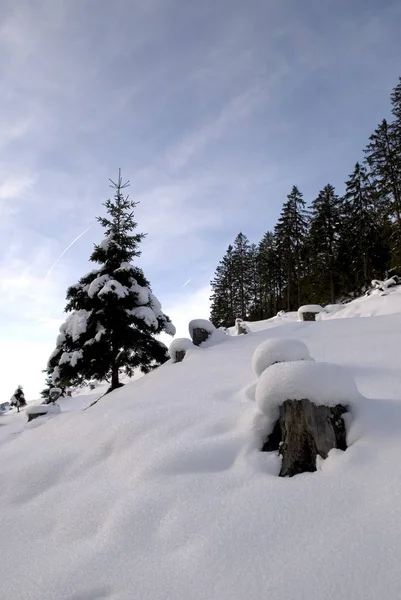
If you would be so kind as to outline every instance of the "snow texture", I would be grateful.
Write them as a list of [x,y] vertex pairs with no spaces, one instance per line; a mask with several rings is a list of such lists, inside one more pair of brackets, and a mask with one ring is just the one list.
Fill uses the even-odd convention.
[[242,319],[238,318],[235,321],[236,334],[239,335],[250,332],[250,329],[248,325]]
[[89,297],[93,298],[102,288],[106,282],[110,280],[110,275],[106,274],[99,276],[92,281],[88,288],[87,292]]
[[189,338],[177,338],[170,344],[169,349],[169,354],[174,363],[176,359],[177,352],[187,352],[191,350],[198,350],[198,349]]
[[98,292],[99,297],[105,294],[113,294],[120,298],[123,298],[129,295],[130,291],[126,286],[124,286],[118,281],[114,279],[109,279],[105,284]]
[[299,340],[293,339],[271,338],[259,344],[254,353],[252,359],[252,366],[255,373],[258,377],[269,367],[275,363],[304,360],[312,360],[306,344]]
[[135,308],[130,311],[133,316],[144,321],[149,327],[156,329],[158,325],[158,321],[154,312],[151,307],[145,306],[140,306]]
[[63,338],[66,334],[71,336],[73,341],[77,341],[82,334],[86,332],[87,326],[87,322],[91,312],[82,309],[77,311],[73,311],[67,318],[65,322],[61,325],[60,330],[61,338],[59,335],[58,341]]
[[[2,414],[0,427],[1,597],[5,600],[183,600],[297,600],[372,600],[401,598],[401,538],[397,524],[401,521],[401,488],[399,461],[401,453],[401,374],[399,352],[401,332],[401,295],[398,288],[389,288],[389,296],[375,296],[352,302],[311,326],[297,320],[297,313],[286,313],[284,317],[249,324],[253,335],[225,336],[226,342],[194,353],[179,366],[169,363],[103,397],[107,384],[87,395],[59,399],[62,412],[54,418],[44,417],[27,424],[25,411]],[[280,458],[273,453],[260,453],[260,440],[268,417],[256,410],[249,388],[253,381],[252,358],[256,346],[271,337],[306,341],[312,355],[332,369],[324,388],[344,386],[348,376],[354,378],[362,395],[347,422],[347,451],[332,450],[326,460],[318,461],[318,471],[289,479],[279,478]],[[295,364],[298,369],[309,362],[275,364],[262,373],[260,381],[268,374]],[[333,364],[340,365],[339,382],[333,381]],[[97,404],[83,411],[96,399]]]
[[354,379],[345,368],[334,364],[304,360],[304,361],[285,362],[274,364],[263,372],[256,385],[256,405],[263,414],[274,419],[278,417],[278,407],[288,400],[298,400],[307,399],[311,402],[318,405],[333,406],[340,404],[347,406],[360,398]]

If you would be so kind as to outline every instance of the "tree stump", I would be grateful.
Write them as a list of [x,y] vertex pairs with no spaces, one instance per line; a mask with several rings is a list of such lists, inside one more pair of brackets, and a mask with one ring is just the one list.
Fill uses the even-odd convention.
[[38,417],[42,416],[46,416],[48,414],[47,410],[46,412],[38,413],[36,413],[28,414],[28,423],[33,420],[37,418]]
[[194,328],[191,335],[194,346],[198,346],[209,338],[210,334],[206,329],[201,328],[197,327],[199,328]]
[[319,314],[316,312],[303,312],[302,315],[302,320],[305,321],[315,321],[316,319],[316,314]]
[[261,451],[277,451],[283,457],[280,476],[292,476],[304,472],[316,472],[316,459],[318,455],[325,459],[331,449],[336,448],[346,450],[346,433],[344,421],[342,415],[347,412],[347,408],[340,404],[333,407],[312,404],[307,398],[300,400],[287,400],[280,407],[279,418],[263,446]]
[[178,363],[183,361],[184,358],[186,353],[185,350],[180,350],[182,351],[176,351],[175,354],[175,358],[174,363]]

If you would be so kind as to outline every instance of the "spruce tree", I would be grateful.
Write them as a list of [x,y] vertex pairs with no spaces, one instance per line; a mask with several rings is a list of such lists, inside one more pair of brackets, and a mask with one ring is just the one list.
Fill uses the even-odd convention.
[[233,276],[233,246],[229,245],[225,255],[216,269],[215,275],[211,283],[212,294],[210,298],[211,304],[211,322],[217,327],[228,327],[233,325],[235,321],[234,306],[234,300],[235,294]]
[[315,295],[314,300],[318,302],[335,302],[337,277],[336,264],[338,245],[338,236],[340,220],[340,199],[336,194],[333,186],[328,183],[319,193],[317,197],[312,203],[311,208],[310,235],[310,243],[309,247],[312,258],[312,275]]
[[247,236],[240,232],[235,239],[234,243],[232,256],[233,260],[233,279],[235,287],[235,293],[233,305],[235,314],[235,318],[240,318],[244,320],[248,319],[252,293],[252,261],[250,244]]
[[303,254],[308,228],[308,214],[306,210],[306,205],[301,192],[294,185],[283,206],[279,220],[275,228],[275,235],[277,239],[277,248],[282,257],[285,273],[286,283],[286,302],[287,310],[294,308],[298,308],[301,303],[302,294],[301,290]]
[[124,190],[129,186],[129,182],[123,183],[120,172],[116,183],[110,180],[115,197],[104,204],[108,217],[97,217],[105,232],[105,239],[95,247],[89,260],[101,266],[81,278],[79,282],[67,290],[67,303],[65,311],[69,314],[65,322],[60,328],[55,350],[49,359],[48,368],[54,384],[67,380],[74,384],[80,384],[93,379],[111,381],[110,391],[120,386],[119,376],[121,372],[131,376],[136,368],[145,373],[167,360],[167,348],[153,336],[163,331],[174,336],[175,329],[170,320],[162,311],[160,303],[151,291],[150,286],[141,269],[130,261],[140,256],[139,245],[145,234],[135,233],[137,225],[134,219],[134,210],[137,204],[124,195]]
[[[388,124],[384,119],[378,127],[370,137],[370,142],[365,150],[366,156],[366,161],[369,166],[373,182],[377,191],[379,207],[382,211],[384,216],[390,217],[394,223],[393,250],[394,262],[401,262],[401,165],[400,144],[396,127]],[[399,110],[394,107],[395,111]]]

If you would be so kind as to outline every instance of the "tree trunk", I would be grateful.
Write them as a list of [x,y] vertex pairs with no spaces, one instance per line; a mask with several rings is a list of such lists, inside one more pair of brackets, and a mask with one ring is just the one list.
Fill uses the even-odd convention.
[[346,433],[344,421],[342,416],[348,409],[340,404],[334,407],[318,406],[306,399],[302,400],[286,400],[280,408],[279,418],[274,427],[273,431],[268,437],[261,450],[266,451],[277,451],[283,457],[280,476],[293,476],[300,473],[316,471],[316,459],[318,455],[325,459],[331,449],[336,448],[346,450]]
[[119,371],[118,366],[113,366],[111,376],[111,385],[108,391],[112,391],[117,388],[120,387],[119,376]]

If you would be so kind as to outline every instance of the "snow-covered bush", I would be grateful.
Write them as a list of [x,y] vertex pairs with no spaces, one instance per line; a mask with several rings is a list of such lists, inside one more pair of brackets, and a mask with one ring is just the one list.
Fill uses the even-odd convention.
[[197,348],[190,339],[186,338],[176,338],[171,344],[169,348],[169,354],[171,358],[173,363],[179,362],[180,353],[185,353],[189,350],[193,350]]
[[235,327],[236,335],[239,335],[246,334],[250,333],[250,329],[248,325],[241,318],[237,318],[235,321]]
[[306,315],[314,315],[324,311],[324,309],[319,305],[303,305],[305,306],[301,306],[298,310],[298,319],[301,321],[308,320]]
[[277,363],[293,361],[313,360],[310,355],[309,350],[305,344],[301,340],[293,339],[271,338],[258,345],[254,352],[252,360],[252,366],[255,373],[258,377],[269,367]]
[[317,405],[336,406],[340,404],[347,406],[351,404],[360,397],[357,387],[353,378],[346,369],[337,365],[310,361],[298,361],[274,364],[263,372],[256,385],[256,404],[260,412],[274,421],[278,419],[278,408],[287,400],[301,400],[306,399]]

